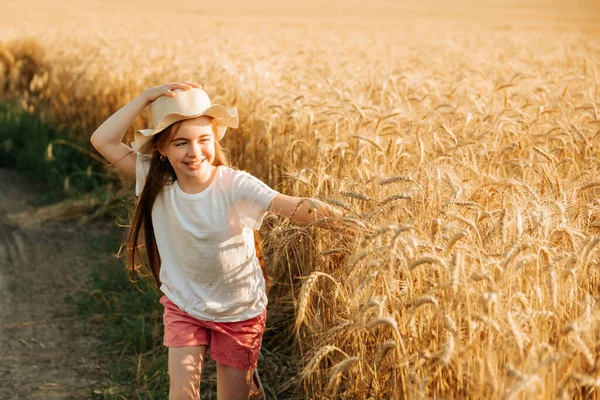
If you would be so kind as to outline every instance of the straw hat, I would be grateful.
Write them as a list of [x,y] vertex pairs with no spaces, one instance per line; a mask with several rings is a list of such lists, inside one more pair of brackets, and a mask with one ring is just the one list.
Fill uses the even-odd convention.
[[150,149],[143,148],[151,141],[152,136],[160,132],[176,122],[201,116],[209,116],[215,118],[217,125],[218,137],[219,141],[225,134],[227,127],[237,128],[239,124],[239,119],[236,106],[228,110],[221,105],[216,104],[212,105],[206,92],[199,88],[192,88],[188,90],[178,89],[172,90],[176,97],[171,97],[164,95],[159,97],[151,103],[152,129],[148,129],[136,130],[134,138],[135,144],[138,150],[142,152],[148,152]]

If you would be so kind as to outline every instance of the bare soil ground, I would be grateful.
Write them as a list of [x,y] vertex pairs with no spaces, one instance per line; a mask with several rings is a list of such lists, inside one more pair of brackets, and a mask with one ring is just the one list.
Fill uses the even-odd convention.
[[43,183],[36,183],[14,171],[0,169],[0,399],[85,399],[90,397],[90,390],[103,374],[102,360],[95,356],[93,349],[100,342],[94,335],[82,335],[82,320],[74,306],[64,302],[65,296],[86,289],[86,278],[93,262],[109,255],[91,252],[86,244],[91,240],[104,240],[110,233],[108,224],[94,223],[80,226],[75,222],[48,220],[50,207],[33,206],[32,200],[38,198],[45,189]]

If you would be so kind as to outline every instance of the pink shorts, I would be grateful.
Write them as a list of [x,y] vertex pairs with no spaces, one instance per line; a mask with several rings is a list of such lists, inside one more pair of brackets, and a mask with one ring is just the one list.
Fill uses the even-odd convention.
[[219,363],[224,364],[239,370],[251,370],[256,368],[261,347],[266,321],[266,310],[258,316],[245,321],[220,323],[201,320],[191,316],[180,309],[169,299],[163,295],[159,301],[164,307],[163,321],[164,325],[164,338],[163,345],[167,347],[209,346],[209,356]]

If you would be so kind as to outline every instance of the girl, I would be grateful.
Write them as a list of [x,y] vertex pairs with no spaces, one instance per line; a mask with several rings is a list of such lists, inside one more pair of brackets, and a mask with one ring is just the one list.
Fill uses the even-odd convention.
[[[185,81],[171,83],[147,89],[104,122],[91,136],[92,146],[125,176],[137,179],[135,192],[139,199],[132,219],[128,240],[128,266],[133,269],[140,256],[138,250],[143,234],[148,264],[163,295],[159,300],[164,307],[164,345],[168,347],[169,399],[198,399],[201,376],[207,349],[217,364],[217,387],[219,399],[248,399],[265,328],[267,299],[264,278],[255,248],[254,231],[259,229],[267,211],[292,218],[300,223],[340,216],[333,208],[317,200],[308,201],[279,193],[248,173],[230,168],[220,144],[226,128],[238,126],[237,110],[211,104],[208,96],[197,83]],[[121,142],[126,130],[136,117],[151,103],[152,128],[137,131],[131,147]],[[322,227],[334,227],[327,222],[318,222]]]

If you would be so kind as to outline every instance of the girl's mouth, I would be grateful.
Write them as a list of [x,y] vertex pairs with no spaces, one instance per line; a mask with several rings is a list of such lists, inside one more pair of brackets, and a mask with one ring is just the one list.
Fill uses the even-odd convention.
[[204,159],[202,160],[198,160],[191,162],[187,162],[183,163],[187,165],[189,169],[197,169],[204,160]]

